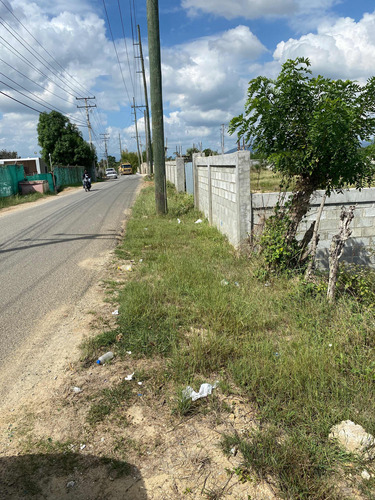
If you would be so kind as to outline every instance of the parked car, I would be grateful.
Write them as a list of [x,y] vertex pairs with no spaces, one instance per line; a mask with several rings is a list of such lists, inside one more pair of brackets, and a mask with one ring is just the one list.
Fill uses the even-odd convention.
[[118,176],[116,170],[113,168],[107,168],[106,171],[106,178],[111,179],[117,179]]

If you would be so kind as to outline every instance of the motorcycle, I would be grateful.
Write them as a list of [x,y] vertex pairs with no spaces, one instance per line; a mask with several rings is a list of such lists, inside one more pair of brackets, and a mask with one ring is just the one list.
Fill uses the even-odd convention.
[[87,191],[90,191],[91,187],[91,180],[89,176],[87,175],[86,174],[83,180],[83,187],[87,193]]

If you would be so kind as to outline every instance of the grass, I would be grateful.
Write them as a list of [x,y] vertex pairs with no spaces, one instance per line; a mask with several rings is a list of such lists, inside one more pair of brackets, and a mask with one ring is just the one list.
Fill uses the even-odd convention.
[[[203,216],[194,210],[192,198],[168,190],[169,214],[161,217],[155,214],[154,190],[150,187],[143,190],[136,203],[123,242],[117,249],[118,259],[134,259],[134,269],[120,290],[118,325],[113,331],[105,332],[85,345],[85,350],[94,358],[101,349],[114,350],[120,359],[129,350],[137,357],[165,357],[164,377],[175,385],[177,395],[188,384],[197,389],[202,382],[222,381],[222,390],[232,384],[256,408],[260,429],[252,435],[226,436],[222,448],[227,451],[235,444],[242,452],[246,468],[252,468],[260,477],[275,476],[283,498],[340,498],[333,488],[334,474],[349,458],[327,439],[330,428],[341,421],[350,419],[375,435],[375,336],[375,317],[371,309],[344,295],[332,306],[327,303],[324,296],[305,286],[298,278],[274,277],[267,286],[256,277],[262,265],[260,257],[248,258],[238,256],[222,235],[205,221],[195,224]],[[173,411],[181,415],[190,415],[208,403],[192,404],[178,398]],[[362,490],[371,499],[368,486]],[[360,465],[355,458],[350,457],[351,462]],[[115,340],[119,334],[124,335],[120,341]]]
[[38,193],[34,193],[25,195],[16,195],[3,198],[0,198],[0,209],[6,208],[30,202],[36,201],[39,199],[44,198],[48,196],[53,196],[53,193],[42,193],[36,192]]

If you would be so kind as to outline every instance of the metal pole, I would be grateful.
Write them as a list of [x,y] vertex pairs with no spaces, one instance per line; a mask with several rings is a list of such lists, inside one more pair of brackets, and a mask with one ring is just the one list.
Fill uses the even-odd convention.
[[162,90],[161,60],[160,47],[159,16],[158,0],[147,0],[148,39],[149,49],[151,102],[152,124],[153,150],[155,181],[155,193],[156,209],[157,213],[162,214],[167,213],[167,198],[166,187],[165,164],[164,138],[163,115]]

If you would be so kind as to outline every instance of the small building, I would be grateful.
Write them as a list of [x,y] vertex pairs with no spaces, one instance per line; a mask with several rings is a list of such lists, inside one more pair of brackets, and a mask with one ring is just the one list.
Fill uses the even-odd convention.
[[18,165],[22,164],[24,166],[25,176],[29,176],[38,174],[47,173],[48,171],[47,166],[44,161],[40,158],[28,158],[0,159],[0,165]]

